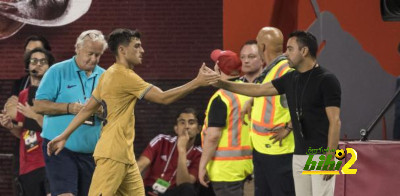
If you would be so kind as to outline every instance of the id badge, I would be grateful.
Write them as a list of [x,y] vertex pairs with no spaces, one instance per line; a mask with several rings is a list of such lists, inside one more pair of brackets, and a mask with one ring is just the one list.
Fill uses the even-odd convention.
[[157,192],[162,194],[166,192],[166,191],[170,185],[170,183],[160,178],[158,178],[155,183],[154,183],[152,187],[154,191],[158,191]]
[[26,152],[30,152],[39,147],[38,140],[37,136],[35,131],[29,130],[28,130],[23,133],[23,137],[25,145]]
[[92,117],[91,115],[88,119],[87,118],[84,122],[85,125],[94,126],[95,124],[95,119],[93,114]]

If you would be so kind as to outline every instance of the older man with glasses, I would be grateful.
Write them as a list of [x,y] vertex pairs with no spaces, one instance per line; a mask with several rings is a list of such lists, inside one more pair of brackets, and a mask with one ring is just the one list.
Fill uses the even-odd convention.
[[[44,115],[43,131],[41,135],[44,139],[43,147],[46,147],[49,140],[51,140],[62,132],[89,99],[99,80],[100,76],[105,70],[98,65],[101,56],[107,47],[107,43],[103,34],[97,30],[89,30],[81,33],[77,40],[75,46],[76,55],[70,59],[58,63],[51,67],[45,75],[37,91],[34,106],[35,111]],[[49,179],[51,192],[52,195],[87,195],[95,166],[94,160],[92,156],[95,147],[99,137],[101,126],[100,120],[94,115],[87,119],[84,124],[80,126],[67,143],[65,148],[56,156],[48,156],[44,152],[46,167],[46,171]]]

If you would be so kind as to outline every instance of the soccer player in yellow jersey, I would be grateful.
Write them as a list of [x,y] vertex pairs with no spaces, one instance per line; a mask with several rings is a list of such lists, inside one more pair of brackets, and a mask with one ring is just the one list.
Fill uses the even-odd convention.
[[116,29],[108,36],[108,44],[111,51],[115,56],[116,61],[100,78],[98,86],[94,91],[91,98],[84,108],[79,112],[63,133],[48,143],[48,155],[55,153],[55,156],[63,148],[68,138],[74,130],[102,106],[104,111],[102,116],[105,118],[100,138],[95,148],[94,157],[96,162],[96,166],[89,192],[89,195],[97,196],[100,195],[106,196],[111,195],[145,195],[142,178],[138,169],[133,152],[133,144],[135,132],[134,127],[135,123],[134,112],[134,107],[137,100],[143,98],[149,101],[162,104],[169,104],[183,97],[198,87],[208,85],[217,81],[219,76],[203,65],[195,79],[179,87],[164,92],[161,89],[146,82],[133,71],[134,66],[141,64],[144,50],[141,44],[140,35],[138,31],[126,29]]

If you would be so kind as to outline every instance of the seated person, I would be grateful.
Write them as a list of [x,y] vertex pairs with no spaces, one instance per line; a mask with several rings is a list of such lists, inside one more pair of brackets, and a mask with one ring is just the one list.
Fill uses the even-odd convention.
[[161,134],[152,139],[149,144],[140,157],[137,163],[141,174],[145,169],[146,171],[143,176],[146,195],[156,195],[171,196],[175,195],[184,196],[189,195],[191,196],[196,195],[194,184],[197,180],[199,164],[202,152],[201,147],[194,144],[197,136],[200,132],[200,128],[198,114],[193,108],[186,108],[176,117],[176,125],[174,126],[174,130],[177,136],[172,136]]

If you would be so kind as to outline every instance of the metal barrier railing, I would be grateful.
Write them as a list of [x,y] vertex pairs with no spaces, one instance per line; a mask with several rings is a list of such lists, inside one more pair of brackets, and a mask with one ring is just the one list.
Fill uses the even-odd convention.
[[394,102],[397,97],[400,93],[400,88],[398,88],[396,92],[389,102],[388,102],[370,126],[366,129],[361,129],[360,132],[361,137],[361,141],[365,141],[368,140],[368,137],[372,131],[372,130],[383,116],[389,108]]

